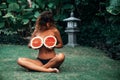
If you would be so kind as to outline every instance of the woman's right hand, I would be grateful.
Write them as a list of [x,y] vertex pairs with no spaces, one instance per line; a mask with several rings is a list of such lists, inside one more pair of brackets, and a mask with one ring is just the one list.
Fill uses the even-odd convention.
[[28,48],[32,48],[29,42],[28,47]]

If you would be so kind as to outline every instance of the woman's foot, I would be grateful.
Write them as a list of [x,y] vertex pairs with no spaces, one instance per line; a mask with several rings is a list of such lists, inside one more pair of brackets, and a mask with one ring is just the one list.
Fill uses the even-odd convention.
[[47,68],[51,71],[49,72],[59,73],[59,70],[56,68]]

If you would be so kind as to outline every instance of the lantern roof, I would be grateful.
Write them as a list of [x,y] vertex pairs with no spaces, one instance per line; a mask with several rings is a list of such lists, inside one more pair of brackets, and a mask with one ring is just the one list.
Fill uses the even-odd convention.
[[74,14],[75,13],[71,12],[70,17],[63,20],[64,21],[82,21],[79,19],[74,17]]

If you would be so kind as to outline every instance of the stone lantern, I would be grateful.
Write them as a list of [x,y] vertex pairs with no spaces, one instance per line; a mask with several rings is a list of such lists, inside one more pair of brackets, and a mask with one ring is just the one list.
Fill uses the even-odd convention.
[[76,39],[77,41],[77,37],[76,36],[79,31],[78,27],[77,26],[77,22],[81,21],[80,20],[80,19],[74,17],[74,13],[72,12],[71,11],[70,17],[63,20],[64,21],[68,22],[67,23],[67,27],[65,31],[68,35],[68,42],[66,46],[74,47],[78,46]]

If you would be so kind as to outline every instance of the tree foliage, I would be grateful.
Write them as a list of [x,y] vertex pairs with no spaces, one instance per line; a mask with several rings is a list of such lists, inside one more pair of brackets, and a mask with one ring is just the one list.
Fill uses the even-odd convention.
[[[66,23],[62,21],[64,19],[68,17],[69,17],[71,11],[73,11],[75,15],[75,17],[79,18],[82,20],[79,26],[78,26],[80,31],[78,35],[78,42],[80,45],[84,45],[91,46],[103,49],[111,53],[110,56],[114,54],[115,55],[120,55],[120,31],[120,0],[62,0],[30,0],[32,1],[32,5],[30,8],[27,0],[0,0],[0,37],[3,37],[1,40],[1,42],[9,42],[9,38],[4,36],[7,35],[5,36],[15,35],[23,37],[30,36],[34,28],[35,22],[37,18],[40,14],[41,12],[46,10],[50,10],[53,12],[55,21],[56,21],[56,24],[61,33],[64,44],[68,43],[67,42],[67,35],[64,31],[66,27]],[[16,40],[17,42],[15,43],[19,43],[20,41],[21,40]],[[10,40],[14,42],[16,41],[12,40]]]
[[114,15],[118,15],[120,12],[120,0],[110,0],[109,5],[107,8],[107,11],[112,14]]

